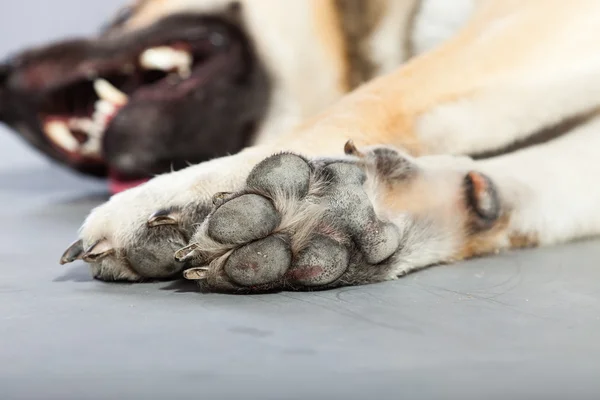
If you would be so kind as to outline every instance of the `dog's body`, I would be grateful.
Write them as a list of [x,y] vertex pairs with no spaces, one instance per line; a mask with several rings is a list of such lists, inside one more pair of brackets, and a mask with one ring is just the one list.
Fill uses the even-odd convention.
[[[472,12],[471,0],[463,0],[450,7],[443,1],[392,0],[260,1],[235,2],[227,0],[176,0],[172,1],[138,1],[122,10],[99,36],[65,41],[25,51],[0,68],[0,117],[31,144],[55,160],[83,173],[109,177],[115,193],[150,177],[239,151],[248,146],[267,142],[330,106],[351,90],[373,78],[392,71],[408,59],[431,48],[451,35]],[[129,98],[125,99],[117,91],[125,92]]]
[[[593,0],[560,1],[554,0],[460,2],[460,13],[438,12],[441,2],[371,2],[384,10],[362,39],[374,41],[369,45],[345,45],[343,30],[331,30],[340,14],[334,2],[241,2],[248,19],[268,32],[255,45],[267,67],[280,72],[271,100],[279,98],[281,107],[271,108],[250,149],[155,178],[150,182],[117,195],[88,216],[77,242],[63,255],[63,263],[79,259],[89,262],[95,277],[107,280],[133,280],[174,277],[181,273],[218,290],[262,290],[276,288],[328,287],[392,279],[419,268],[521,247],[554,244],[600,233],[600,193],[593,181],[600,168],[600,123],[597,112],[600,102],[600,59],[596,56],[600,41],[589,33],[600,24],[600,3]],[[224,6],[222,1],[143,1],[124,29],[135,30],[177,10]],[[285,60],[286,47],[314,59],[300,69]],[[276,116],[286,103],[295,103],[295,112],[286,113],[287,123]],[[265,42],[277,36],[280,31],[283,48]],[[299,15],[297,23],[289,23],[280,13]],[[434,22],[440,15],[449,22],[443,30]],[[337,100],[363,80],[365,76],[370,81]],[[395,65],[415,54],[419,54],[397,69]],[[364,68],[367,59],[380,69]],[[360,62],[351,61],[361,50]]]

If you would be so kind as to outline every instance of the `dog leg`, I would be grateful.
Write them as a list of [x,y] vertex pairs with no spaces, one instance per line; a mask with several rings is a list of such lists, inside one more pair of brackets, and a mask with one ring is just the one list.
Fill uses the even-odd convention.
[[477,169],[488,175],[496,184],[501,195],[504,208],[507,214],[505,234],[501,238],[503,242],[494,246],[518,248],[526,246],[555,244],[600,234],[600,212],[597,207],[600,202],[600,189],[597,183],[597,177],[600,172],[600,116],[573,131],[568,135],[548,143],[503,156],[477,162]]
[[241,191],[218,197],[212,211],[195,233],[189,245],[176,253],[176,257],[191,267],[183,274],[189,279],[198,280],[212,290],[250,292],[278,289],[306,289],[363,284],[392,279],[423,267],[494,253],[504,249],[553,244],[600,233],[600,190],[595,182],[600,170],[597,160],[600,144],[600,118],[596,118],[563,138],[506,156],[480,161],[450,156],[432,156],[413,158],[392,148],[383,146],[359,151],[351,143],[345,147],[350,157],[344,158],[307,160],[294,154],[284,153],[268,157],[253,169]]
[[406,149],[413,155],[442,154],[474,155],[501,151],[566,121],[585,116],[600,105],[600,58],[596,56],[600,50],[600,38],[589,36],[589,31],[600,24],[600,2],[582,0],[566,3],[558,0],[506,1],[481,1],[471,19],[455,36],[430,52],[417,57],[392,73],[373,80],[347,96],[301,128],[302,134],[295,137],[285,137],[288,148],[303,151],[307,147],[306,138],[314,130],[314,146],[338,147],[344,142],[335,131],[343,133],[360,147],[380,143]]
[[471,171],[472,161],[457,157],[435,156],[416,159],[390,147],[381,146],[359,150],[347,143],[348,157],[307,159],[292,153],[282,153],[266,158],[252,170],[240,192],[216,195],[212,210],[193,236],[189,245],[174,254],[178,261],[186,264],[185,277],[202,283],[212,290],[244,293],[281,289],[321,289],[344,285],[355,285],[393,279],[414,269],[462,257],[464,246],[477,238],[495,234],[497,223],[501,215],[499,197],[492,182],[482,174]]
[[[216,160],[156,178],[142,186],[115,196],[107,203],[97,208],[87,219],[80,233],[81,239],[65,252],[62,263],[82,259],[90,263],[94,276],[105,280],[173,277],[186,268],[186,263],[174,261],[173,252],[187,244],[195,234],[195,229],[212,210],[211,198],[215,192],[238,192],[245,189],[245,179],[257,162],[281,150],[292,150],[307,157],[339,156],[345,140],[352,139],[360,146],[391,144],[414,156],[442,153],[465,154],[497,150],[571,115],[584,112],[598,103],[596,92],[600,91],[600,62],[589,49],[600,44],[586,29],[600,21],[600,3],[581,1],[568,2],[546,1],[517,2],[503,1],[481,3],[489,5],[478,10],[472,20],[457,36],[435,50],[416,59],[397,71],[363,86],[314,119],[274,142],[246,150],[236,155]],[[480,239],[465,256],[498,247],[494,241]],[[472,184],[487,199],[487,180],[471,176]],[[451,245],[452,250],[436,258],[440,261],[461,257]],[[436,164],[448,157],[423,157],[416,164],[428,162]],[[465,182],[468,171],[462,170],[452,182]],[[460,193],[459,183],[450,192]],[[576,68],[575,74],[564,73]],[[377,210],[381,207],[369,200]]]

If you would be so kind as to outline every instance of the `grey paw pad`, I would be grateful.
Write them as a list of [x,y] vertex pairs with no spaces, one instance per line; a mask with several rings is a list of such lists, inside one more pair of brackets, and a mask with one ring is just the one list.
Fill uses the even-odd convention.
[[351,164],[336,163],[327,167],[337,176],[336,183],[332,186],[329,198],[330,209],[328,216],[336,221],[337,225],[349,233],[356,241],[367,262],[371,264],[377,264],[388,258],[398,249],[400,242],[400,236],[396,228],[393,224],[383,222],[378,219],[370,200],[362,186],[363,170]]
[[390,223],[384,223],[376,220],[371,222],[366,225],[361,236],[357,237],[359,246],[366,260],[370,264],[377,264],[385,260],[394,254],[397,250],[400,244],[400,235],[396,226]]
[[366,174],[362,168],[353,163],[336,162],[326,166],[325,169],[330,175],[332,179],[333,183],[345,185],[350,184],[362,185],[366,180]]
[[292,154],[279,154],[265,159],[254,168],[247,179],[248,186],[252,188],[265,190],[270,194],[274,195],[281,192],[286,193],[295,194],[299,199],[307,195],[309,188],[309,180],[311,171],[307,162],[299,156]]
[[292,254],[289,244],[279,237],[274,235],[249,244],[234,251],[225,263],[224,270],[231,280],[237,284],[243,286],[252,286],[261,285],[274,282],[282,278],[291,264]]
[[186,239],[178,232],[173,229],[173,232],[170,237],[165,237],[158,235],[154,235],[146,239],[144,246],[137,246],[129,248],[126,252],[126,257],[131,265],[135,267],[135,271],[144,277],[148,277],[161,279],[171,277],[182,270],[184,264],[174,261],[173,254],[186,244]]
[[276,229],[279,224],[281,219],[279,214],[271,202],[267,199],[261,196],[252,194],[247,194],[235,198],[227,202],[217,209],[209,220],[208,227],[208,235],[213,239],[219,242],[227,244],[241,244],[252,241],[266,236]]
[[313,239],[310,245],[299,254],[293,267],[288,271],[287,276],[290,281],[309,287],[320,286],[329,284],[339,279],[346,270],[349,262],[349,252],[344,246],[333,240],[324,236],[318,236]]

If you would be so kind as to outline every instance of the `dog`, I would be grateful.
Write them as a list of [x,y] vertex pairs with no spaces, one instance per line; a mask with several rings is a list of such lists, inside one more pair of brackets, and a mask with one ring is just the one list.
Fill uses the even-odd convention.
[[326,108],[355,87],[398,66],[411,56],[408,37],[417,2],[413,0],[334,0],[316,1],[294,0],[284,4],[279,1],[180,0],[170,1],[136,1],[125,7],[94,37],[67,40],[24,51],[0,67],[0,118],[32,145],[54,160],[84,174],[108,178],[112,192],[117,193],[157,175],[239,151],[248,146],[266,142]]
[[[400,25],[410,38],[412,57],[400,66],[381,67],[381,72],[349,88],[349,54],[360,50],[359,40],[343,47],[343,37],[321,28],[317,37],[298,34],[307,40],[308,54],[321,44],[331,67],[316,72],[317,81],[307,82],[297,75],[301,87],[339,84],[342,76],[349,93],[321,98],[323,108],[287,129],[236,153],[155,177],[148,182],[118,194],[91,212],[80,229],[79,238],[64,253],[60,262],[87,261],[95,278],[107,281],[188,278],[213,291],[249,293],[277,290],[311,290],[392,280],[425,267],[494,254],[505,250],[562,243],[600,234],[600,191],[595,183],[600,164],[596,159],[599,147],[600,63],[595,51],[600,44],[590,32],[600,24],[600,3],[593,0],[577,0],[567,3],[556,0],[488,0],[460,2],[461,11],[448,12],[448,2],[429,0],[416,5],[405,2],[383,2],[383,7],[404,5],[404,23],[386,23],[387,13],[381,16],[372,36],[385,35]],[[148,1],[139,3],[139,13],[121,23],[134,34],[161,16],[199,5],[224,5],[217,1]],[[286,12],[302,15],[296,7],[313,10],[317,27],[333,26],[323,20],[334,3],[286,2]],[[269,2],[269,16],[258,23],[267,31],[277,16],[275,2]],[[238,2],[232,11],[248,15],[258,3]],[[287,20],[282,31],[298,27]],[[293,51],[304,49],[298,40]]]

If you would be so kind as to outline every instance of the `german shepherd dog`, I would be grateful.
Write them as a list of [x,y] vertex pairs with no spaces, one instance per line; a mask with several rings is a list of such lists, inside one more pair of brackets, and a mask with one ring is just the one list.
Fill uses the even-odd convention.
[[[395,279],[417,269],[518,248],[550,245],[600,234],[600,113],[600,35],[593,34],[600,25],[600,2],[595,0],[284,0],[141,0],[124,9],[99,37],[73,40],[23,52],[0,69],[0,116],[29,142],[53,158],[83,173],[110,176],[115,193],[131,186],[92,211],[81,228],[78,239],[65,252],[60,263],[84,260],[96,279],[135,281],[186,277],[212,290],[241,293],[281,290],[323,289]],[[159,175],[140,185],[136,184],[152,175]]]

